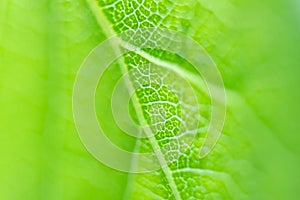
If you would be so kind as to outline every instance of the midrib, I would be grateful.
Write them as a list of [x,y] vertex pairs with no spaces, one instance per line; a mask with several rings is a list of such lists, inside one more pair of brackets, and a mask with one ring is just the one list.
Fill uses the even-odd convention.
[[[156,151],[161,149],[160,148],[157,142],[154,137],[150,137],[149,138],[149,139],[154,151],[155,151],[163,171],[170,185],[170,187],[174,196],[176,200],[181,200],[181,197],[178,190],[172,175],[172,173],[168,167],[165,159],[163,153],[162,155],[161,151]],[[87,2],[97,21],[104,33],[107,37],[110,37],[117,34],[116,33],[111,27],[111,25],[109,22],[106,18],[101,8],[98,4],[96,0],[87,0]],[[137,115],[139,115],[142,113],[139,106],[135,106],[136,105],[134,102],[134,106],[136,110]],[[123,72],[127,72],[126,65],[123,63],[119,65],[121,66]],[[151,136],[152,136],[152,133],[147,133],[149,131],[145,130],[146,134],[146,135]],[[144,120],[144,116],[138,116],[139,120]],[[120,49],[115,50],[120,52]]]

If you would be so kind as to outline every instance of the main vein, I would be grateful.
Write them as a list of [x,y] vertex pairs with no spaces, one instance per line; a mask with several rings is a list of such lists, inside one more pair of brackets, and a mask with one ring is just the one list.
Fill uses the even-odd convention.
[[[157,142],[154,137],[150,137],[152,136],[152,134],[148,128],[144,130],[149,139],[153,149],[155,152],[159,162],[166,177],[170,185],[170,187],[174,196],[176,200],[181,200],[181,197],[178,190],[174,180],[171,172],[169,168]],[[105,34],[109,37],[114,35],[116,34],[111,27],[110,24],[104,15],[102,10],[98,5],[97,1],[95,0],[86,0],[89,5],[93,13],[96,18],[99,25],[102,29]],[[142,111],[139,105],[138,107],[136,103],[134,103],[134,108],[136,109],[139,120],[142,120],[142,124],[144,124],[145,119],[142,115]],[[125,62],[120,61],[123,63],[120,63],[123,73],[127,71]],[[133,87],[128,84],[126,85],[129,87],[129,91]],[[114,49],[119,52],[121,50],[119,49]]]

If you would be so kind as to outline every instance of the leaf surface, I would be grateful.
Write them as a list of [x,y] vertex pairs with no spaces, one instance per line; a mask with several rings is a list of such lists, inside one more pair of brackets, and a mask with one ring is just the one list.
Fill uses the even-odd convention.
[[[234,0],[211,1],[207,0],[152,1],[148,0],[125,1],[59,0],[0,0],[0,154],[0,199],[192,199],[297,199],[298,195],[300,159],[299,136],[299,88],[299,4],[293,0],[240,1]],[[78,70],[85,57],[96,45],[115,34],[139,27],[159,27],[179,31],[200,43],[213,59],[221,73],[226,87],[227,99],[227,117],[221,137],[211,154],[200,161],[198,150],[206,131],[205,126],[210,115],[210,101],[205,88],[196,84],[192,85],[200,101],[199,106],[203,129],[199,130],[199,143],[194,143],[188,155],[180,157],[179,164],[148,174],[128,174],[115,171],[98,162],[84,148],[77,134],[72,115],[72,93],[74,81]],[[129,151],[152,151],[152,144],[146,141],[142,141],[136,145],[134,139],[126,135],[114,124],[110,106],[102,107],[109,104],[109,99],[113,86],[122,75],[119,63],[115,63],[100,82],[99,88],[104,93],[96,94],[101,108],[97,114],[104,129],[108,130],[108,137],[117,145]],[[143,55],[129,53],[124,59],[127,71],[143,63],[158,66],[167,61],[178,67],[182,75],[189,74],[188,82],[200,78],[191,68],[190,64],[175,56],[160,51],[154,52],[146,50]],[[171,103],[177,100],[176,92],[168,85],[177,75],[172,73],[165,79],[166,93],[171,97],[161,104],[169,105],[171,112],[167,115],[186,116],[179,114],[182,107],[174,110]],[[168,136],[158,133],[156,140],[160,148],[164,150],[162,141]],[[151,115],[143,113],[144,118],[152,120],[157,109],[146,108],[142,111],[152,111]],[[148,104],[156,108],[153,100],[142,102],[137,105]],[[171,126],[177,128],[179,122],[170,120]],[[144,163],[136,162],[133,166],[140,166]],[[148,92],[146,88],[140,91],[143,94]],[[160,101],[167,95],[160,95]]]

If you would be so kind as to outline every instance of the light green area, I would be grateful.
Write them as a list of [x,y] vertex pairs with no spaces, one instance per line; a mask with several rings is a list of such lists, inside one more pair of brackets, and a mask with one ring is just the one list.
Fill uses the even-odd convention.
[[[72,1],[68,0],[1,0],[0,5],[0,157],[0,199],[124,199],[159,199],[163,198],[204,199],[298,199],[298,190],[300,183],[299,113],[300,109],[299,87],[300,83],[299,76],[300,21],[296,2],[280,0],[272,1],[250,1],[224,0],[220,1],[198,0],[163,0],[156,4],[154,0],[138,1],[104,1],[100,0],[101,7],[105,7],[103,16],[100,7],[92,7],[83,0]],[[180,31],[193,38],[207,50],[222,73],[227,93],[227,117],[222,135],[214,151],[203,160],[198,160],[197,154],[190,153],[190,166],[194,169],[186,169],[187,162],[184,157],[178,162],[184,167],[181,172],[170,166],[170,175],[175,179],[173,187],[163,170],[154,174],[128,175],[106,167],[94,159],[85,149],[77,135],[72,115],[72,89],[77,71],[84,59],[95,46],[115,32],[138,28],[137,22],[141,22],[140,27],[162,27]],[[122,133],[113,122],[108,106],[97,113],[105,129],[109,130],[109,137],[123,149],[133,150],[135,141]],[[109,70],[103,80],[102,89],[106,95],[95,97],[102,103],[107,104],[111,89],[121,74],[117,64]],[[134,67],[141,58],[130,55],[125,60],[128,67]],[[166,137],[165,132],[157,134],[159,139]],[[196,149],[201,143],[196,142],[192,148]],[[176,96],[171,96],[170,101],[176,101]],[[180,192],[174,194],[174,185]],[[171,126],[176,127],[177,122],[172,121]],[[153,95],[146,101],[154,101]],[[180,112],[173,109],[170,113]],[[104,15],[108,18],[104,24]]]
[[105,38],[95,21],[85,1],[54,1],[1,1],[0,5],[1,35],[1,57],[0,61],[1,65],[1,124],[0,129],[1,153],[0,199],[118,199],[122,194],[127,175],[107,168],[92,157],[85,149],[80,141],[75,128],[72,115],[72,89],[77,71],[83,60],[92,48]]

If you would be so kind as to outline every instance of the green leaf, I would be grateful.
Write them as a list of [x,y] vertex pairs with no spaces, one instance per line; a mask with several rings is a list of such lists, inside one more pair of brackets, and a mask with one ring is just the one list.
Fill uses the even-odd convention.
[[[252,164],[243,159],[252,152],[246,148],[252,139],[240,135],[237,129],[223,133],[219,142],[212,154],[204,159],[199,159],[199,149],[202,145],[202,138],[206,131],[198,132],[197,140],[189,149],[180,154],[179,144],[173,130],[178,129],[183,121],[176,113],[183,108],[174,108],[174,112],[170,112],[170,116],[179,117],[178,123],[172,122],[165,118],[156,120],[159,108],[152,108],[156,101],[166,111],[171,108],[164,107],[165,102],[168,106],[169,101],[167,93],[172,90],[166,87],[166,93],[160,93],[160,90],[151,90],[155,85],[144,85],[138,81],[142,88],[137,95],[144,117],[148,124],[153,123],[164,123],[160,128],[155,127],[151,129],[156,140],[142,141],[136,145],[135,151],[146,152],[159,147],[162,152],[163,162],[168,161],[168,157],[178,157],[178,161],[172,162],[166,167],[151,174],[131,175],[128,184],[124,199],[225,199],[251,199],[259,188],[255,185],[249,185],[247,178],[251,173],[260,174]],[[99,1],[100,9],[94,0],[89,2],[101,28],[106,29],[107,36],[133,29],[133,36],[135,29],[148,27],[161,28],[167,28],[183,32],[196,40],[201,44],[206,45],[217,44],[219,48],[207,46],[208,51],[210,48],[220,49],[225,52],[232,48],[231,45],[239,42],[240,33],[233,33],[243,25],[230,23],[240,13],[236,6],[228,2],[215,5],[209,2],[201,1],[197,2],[193,1],[163,1],[159,2],[153,1],[132,2],[128,1]],[[144,67],[140,66],[155,62],[155,59],[133,52],[129,52],[124,59],[127,70],[138,69],[131,81],[134,81],[147,74],[152,82],[159,82],[157,78],[152,76],[160,66]],[[153,52],[145,51],[159,60],[175,63],[183,63],[178,58],[166,55],[163,51]],[[207,93],[203,93],[204,88],[195,88],[202,102],[209,102]],[[216,59],[220,64],[224,63],[230,68],[232,64],[221,53]],[[196,19],[209,18],[211,22],[204,23],[207,27],[202,27]],[[228,42],[220,42],[227,35],[236,36]],[[235,101],[243,102],[243,99],[234,93],[228,97],[234,96]],[[209,114],[199,116],[206,120],[202,123],[207,125],[209,120]],[[133,161],[134,165],[144,165],[143,161]],[[158,100],[154,100],[149,97],[158,93]],[[238,123],[231,119],[231,124],[236,127]],[[257,118],[251,112],[248,119]],[[249,109],[249,105],[243,105],[243,110]],[[184,110],[192,113],[192,108]],[[218,34],[211,36],[204,33]],[[183,69],[188,66],[180,64]],[[205,43],[209,39],[213,42]],[[233,151],[232,144],[236,145]],[[205,108],[210,108],[208,103]],[[237,150],[239,155],[234,155]],[[181,75],[186,76],[183,71]],[[160,87],[166,83],[162,82]],[[233,93],[228,89],[229,94]]]
[[[176,199],[298,199],[300,158],[299,137],[299,65],[299,6],[292,0],[241,1],[233,0],[210,1],[206,0],[138,0],[134,1],[124,0],[113,1],[91,0],[1,0],[0,5],[0,78],[0,199]],[[182,59],[162,51],[145,51],[149,57],[131,52],[125,56],[125,70],[133,69],[141,64],[151,64],[153,71],[162,60],[178,65],[180,72],[184,77],[188,73],[189,79],[200,101],[201,124],[204,128],[186,156],[180,157],[178,166],[169,165],[161,170],[146,174],[130,174],[118,172],[100,163],[85,150],[77,134],[72,114],[72,91],[77,72],[84,59],[95,46],[116,33],[143,27],[159,27],[179,31],[195,40],[204,47],[216,64],[222,75],[226,89],[227,99],[227,116],[221,138],[211,153],[203,159],[199,159],[199,148],[202,144],[211,110],[209,96],[203,85],[192,84],[194,78],[201,79],[198,75],[192,76],[191,66]],[[138,102],[131,101],[131,115],[138,122],[140,118],[133,108],[140,106],[144,118],[149,121],[166,121],[163,132],[155,133],[157,142],[162,152],[171,141],[165,138],[172,137],[182,122],[175,120],[165,120],[172,116],[183,116],[182,112],[185,108],[174,108],[173,104],[179,97],[168,84],[178,76],[171,73],[166,79],[165,86],[157,90],[158,95],[146,85],[137,95]],[[137,143],[132,137],[126,136],[113,122],[113,117],[110,107],[110,98],[114,85],[121,76],[120,64],[115,62],[100,81],[96,96],[99,121],[108,134],[107,136],[118,146],[129,151],[143,152],[152,150],[152,143],[144,139]],[[157,110],[146,105],[163,100],[165,119],[156,119],[153,115]],[[135,161],[132,166],[140,167],[143,163]],[[149,99],[141,98],[148,93]],[[160,59],[155,64],[152,58]],[[168,127],[173,127],[172,131],[167,132]]]
[[[247,199],[253,199],[261,187],[257,185],[251,185],[247,179],[249,175],[260,176],[253,163],[244,160],[246,156],[252,153],[252,149],[247,148],[253,139],[244,135],[240,135],[240,130],[236,128],[232,130],[227,128],[215,149],[207,158],[200,160],[197,156],[199,152],[199,148],[202,144],[201,139],[202,132],[198,132],[198,140],[186,151],[178,157],[178,161],[172,162],[166,167],[151,174],[132,175],[128,182],[127,190],[123,199]],[[236,64],[228,58],[225,52],[236,52],[240,50],[235,44],[241,43],[240,37],[245,35],[243,26],[248,24],[231,23],[237,19],[237,15],[242,16],[238,7],[230,2],[214,3],[206,1],[139,1],[103,1],[99,0],[100,9],[93,0],[89,2],[101,28],[106,29],[108,38],[113,33],[118,33],[133,29],[133,36],[135,29],[148,27],[172,29],[183,32],[205,46],[209,52],[216,52],[215,58],[217,63],[227,66],[221,69],[222,71]],[[165,118],[157,120],[155,117],[159,109],[152,106],[157,100],[145,97],[158,94],[159,104],[165,111],[169,110],[163,104],[172,101],[165,96],[173,96],[166,94],[172,90],[166,87],[166,93],[160,93],[160,90],[150,90],[156,86],[139,83],[143,88],[137,93],[144,117],[148,123],[164,123],[163,127],[155,127],[151,129],[157,140],[141,141],[134,150],[142,152],[157,148],[157,144],[162,152],[163,161],[168,161],[168,156],[175,157],[180,153],[179,144],[173,130],[179,128],[181,123],[186,121],[180,119],[176,124]],[[155,62],[155,59],[131,52],[125,56],[124,60],[127,70],[138,69],[136,74],[132,77],[132,81],[138,80],[142,76],[147,74],[152,82],[158,82],[157,78],[152,76],[160,66],[144,67],[140,66]],[[235,85],[228,85],[229,101],[229,107],[242,104],[242,109],[247,115],[249,121],[257,118],[251,109],[237,93],[230,90]],[[168,57],[163,51],[153,52],[148,53],[162,61],[166,60],[176,63],[183,63],[177,57]],[[229,112],[230,121],[233,127],[237,127],[240,122],[234,122],[233,118],[238,114]],[[206,95],[200,92],[204,88],[198,88],[198,93],[202,102],[209,102]],[[255,126],[262,126],[258,128],[262,133],[267,131],[260,123],[254,122]],[[175,108],[169,116],[181,117],[176,114],[181,108]],[[134,165],[144,165],[143,161],[133,161]],[[202,116],[207,121],[203,123],[208,123],[209,115]],[[275,143],[273,148],[280,149],[280,145]],[[227,42],[223,42],[228,36],[233,37]],[[198,23],[199,19],[204,19],[205,23]],[[238,81],[231,77],[232,81],[227,81],[234,83]],[[233,97],[234,105],[230,104]],[[184,111],[192,112],[191,108]],[[269,135],[260,137],[267,137],[270,142]],[[182,69],[187,67],[180,64]],[[174,150],[176,155],[170,153]],[[152,40],[146,36],[146,40]],[[163,82],[160,86],[167,84]],[[215,43],[218,47],[213,46]]]

